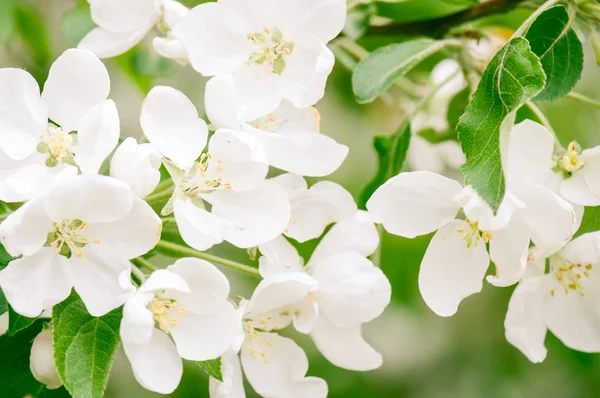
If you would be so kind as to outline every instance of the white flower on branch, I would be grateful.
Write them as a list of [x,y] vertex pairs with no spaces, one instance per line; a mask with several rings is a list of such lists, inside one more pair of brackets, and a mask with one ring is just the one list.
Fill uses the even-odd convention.
[[131,364],[135,377],[142,386],[149,390],[165,394],[170,393],[178,386],[183,372],[182,358],[188,360],[203,361],[217,358],[226,352],[238,337],[238,316],[231,303],[227,300],[229,293],[229,283],[225,276],[213,265],[205,261],[191,258],[184,258],[178,260],[165,270],[156,270],[125,303],[120,332],[126,354]]
[[153,37],[153,48],[161,55],[184,64],[188,62],[183,44],[172,33],[172,27],[187,14],[188,8],[176,1],[166,0],[89,0],[92,19],[98,26],[88,33],[78,44],[78,48],[84,49],[94,52],[99,58],[108,58],[123,54],[140,42],[155,28],[161,32],[161,36]]
[[121,181],[108,177],[96,175],[81,175],[65,181],[41,196],[28,202],[8,217],[0,226],[0,240],[10,255],[20,257],[12,261],[0,273],[0,285],[9,303],[16,312],[27,317],[38,317],[41,312],[66,299],[74,288],[85,304],[89,313],[95,316],[100,316],[123,304],[133,289],[130,279],[131,264],[128,260],[144,254],[155,246],[161,234],[161,222],[148,204],[134,195],[129,187]]
[[183,41],[193,68],[205,76],[232,75],[236,85],[246,95],[275,110],[283,97],[292,102],[296,107],[305,108],[314,104],[323,97],[326,80],[334,64],[334,56],[325,45],[342,31],[346,16],[346,0],[221,0],[215,3],[202,4],[192,9],[173,29],[174,34]]
[[164,162],[175,184],[174,194],[162,214],[173,212],[182,237],[191,246],[199,250],[205,250],[225,240],[241,248],[252,247],[270,240],[283,232],[290,218],[290,203],[284,190],[271,181],[264,181],[268,171],[268,165],[258,141],[248,134],[227,129],[218,129],[211,139],[206,153],[202,153],[207,141],[208,130],[204,121],[200,119],[194,106],[183,93],[168,87],[155,87],[148,95],[142,108],[141,122],[145,135],[164,157]]
[[319,349],[328,360],[337,366],[348,369],[364,371],[378,368],[382,363],[382,356],[363,340],[361,333],[362,324],[372,320],[381,314],[390,301],[391,289],[389,281],[380,269],[375,267],[367,257],[375,251],[379,243],[379,236],[373,223],[365,212],[357,212],[354,218],[337,223],[325,236],[319,244],[305,266],[295,248],[282,236],[258,247],[263,255],[260,259],[260,271],[266,281],[273,279],[292,278],[296,275],[309,275],[315,282],[315,289],[299,300],[291,301],[279,306],[272,316],[281,324],[293,323],[295,328],[302,333],[310,333]]
[[160,174],[159,169],[162,163],[161,156],[152,144],[138,144],[134,138],[129,137],[119,146],[111,158],[110,171],[111,176],[127,183],[136,195],[143,198],[153,192],[160,180]]
[[[571,237],[576,217],[572,205],[546,188],[531,184],[510,187],[515,191],[508,191],[496,215],[469,185],[464,188],[456,181],[428,172],[410,172],[400,174],[388,181],[376,191],[367,203],[367,208],[376,221],[382,223],[386,230],[393,234],[411,238],[437,231],[430,243],[421,265],[419,277],[419,287],[424,300],[435,313],[441,316],[451,316],[455,314],[461,301],[482,289],[482,281],[491,260],[495,266],[496,275],[487,277],[488,282],[497,286],[506,286],[516,283],[523,275],[525,271],[530,240],[547,252],[557,251]],[[465,220],[454,219],[461,208],[466,216]],[[489,255],[485,248],[489,242]]]
[[326,176],[338,169],[348,154],[348,147],[320,133],[320,113],[314,108],[299,109],[286,100],[282,101],[279,107],[275,109],[264,108],[265,102],[249,99],[234,83],[232,76],[216,76],[207,83],[205,98],[207,116],[216,128],[226,128],[242,131],[254,137],[260,142],[269,165],[290,172],[307,176]]
[[70,49],[64,52],[52,65],[41,96],[36,82],[32,76],[24,70],[12,68],[0,69],[0,178],[0,200],[8,202],[20,202],[34,197],[60,180],[77,174],[79,170],[84,173],[97,173],[101,165],[117,144],[120,131],[119,117],[114,102],[107,99],[110,89],[109,75],[104,65],[95,55],[87,51]]

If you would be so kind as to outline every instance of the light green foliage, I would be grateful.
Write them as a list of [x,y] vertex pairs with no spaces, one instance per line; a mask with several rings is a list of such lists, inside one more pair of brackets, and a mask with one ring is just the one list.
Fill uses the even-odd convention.
[[15,312],[12,307],[8,306],[9,320],[8,334],[13,337],[17,333],[27,328],[33,324],[36,320],[36,318],[29,318],[21,315]]
[[505,194],[505,181],[502,168],[500,145],[501,126],[507,117],[514,112],[528,100],[536,96],[545,86],[545,76],[539,59],[532,52],[526,39],[518,37],[512,39],[501,49],[496,54],[488,65],[473,97],[457,126],[458,137],[468,162],[460,168],[468,182],[496,213]]
[[462,11],[476,4],[478,0],[398,0],[396,1],[376,1],[375,4],[377,7],[377,14],[394,20],[398,22],[408,22],[432,19],[441,17]]
[[359,62],[354,71],[352,79],[353,88],[356,98],[359,103],[365,103],[372,102],[392,85],[397,78],[405,74],[426,58],[443,48],[448,43],[443,41],[435,41],[427,39],[418,39],[380,48]]
[[221,357],[211,360],[196,362],[200,368],[202,368],[209,376],[214,378],[222,382],[223,378],[221,364]]
[[546,74],[547,80],[545,88],[536,96],[535,101],[552,101],[569,93],[580,79],[583,68],[583,51],[581,43],[572,28],[569,14],[564,6],[560,5],[551,8],[542,13],[532,24],[525,36],[530,43],[531,49],[539,58]]
[[[2,244],[0,244],[0,270],[4,269],[13,259],[8,253]],[[8,304],[5,295],[0,288],[0,316],[8,311]]]
[[353,39],[356,39],[364,35],[368,30],[372,15],[376,12],[376,6],[372,3],[363,4],[363,3],[354,7],[348,11],[345,27],[343,33],[347,36]]
[[94,317],[89,314],[80,298],[73,292],[70,297],[53,308],[53,338],[55,349],[55,356],[57,368],[67,390],[75,397],[96,398],[102,397],[107,384],[114,357],[120,341],[119,331],[123,308],[119,308],[99,318]]
[[574,238],[590,232],[600,231],[600,207],[585,207],[584,213],[580,227],[576,232],[573,237]]

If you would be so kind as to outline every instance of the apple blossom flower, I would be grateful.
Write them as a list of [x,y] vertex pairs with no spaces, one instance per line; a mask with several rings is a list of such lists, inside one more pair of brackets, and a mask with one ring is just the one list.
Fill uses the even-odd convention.
[[207,115],[216,128],[226,128],[245,132],[254,137],[260,142],[269,165],[290,172],[307,176],[326,176],[338,169],[348,154],[348,147],[320,133],[320,114],[315,108],[298,109],[287,100],[283,100],[277,109],[264,109],[261,102],[253,101],[243,96],[242,91],[236,87],[232,76],[216,76],[207,82],[205,97]]
[[123,304],[132,291],[130,276],[131,265],[128,260],[144,254],[154,247],[160,237],[161,221],[147,203],[136,197],[125,183],[109,177],[91,174],[72,177],[25,204],[7,218],[0,226],[0,240],[9,254],[15,257],[0,273],[0,285],[9,303],[18,314],[33,318],[39,316],[41,312],[66,299],[74,288],[92,316],[100,316]]
[[30,369],[32,374],[36,380],[43,384],[49,389],[56,389],[62,386],[63,384],[55,364],[53,339],[52,335],[53,331],[52,326],[44,327],[44,328],[36,337],[33,342],[30,355]]
[[[490,208],[470,186],[462,187],[460,183],[433,173],[421,171],[402,173],[388,181],[376,191],[367,203],[367,208],[377,223],[382,223],[385,229],[392,234],[411,238],[438,230],[433,237],[422,261],[419,276],[419,287],[424,300],[435,313],[441,316],[455,315],[461,300],[481,290],[483,278],[491,260],[494,264],[496,273],[487,277],[488,282],[496,286],[506,286],[516,283],[523,275],[525,271],[530,240],[549,253],[556,251],[572,236],[575,213],[570,204],[546,188],[536,185],[513,186],[507,193],[495,216]],[[466,220],[454,219],[461,208],[466,216]],[[489,254],[485,248],[489,242]]]
[[127,183],[138,197],[145,197],[154,191],[160,181],[160,174],[159,169],[162,163],[161,157],[157,150],[150,144],[138,144],[134,138],[130,137],[123,141],[112,156],[110,167],[110,176],[121,180]]
[[428,171],[439,174],[450,176],[454,173],[458,174],[460,166],[464,164],[466,160],[459,143],[453,140],[448,140],[437,143],[432,143],[423,137],[417,134],[413,134],[407,154],[406,160],[407,164],[411,171]]
[[91,8],[91,17],[98,26],[88,33],[78,44],[78,48],[84,49],[94,52],[99,58],[108,58],[123,54],[140,42],[155,28],[163,35],[154,37],[152,43],[155,51],[164,57],[172,59],[184,64],[188,62],[183,45],[172,32],[173,27],[188,13],[189,9],[177,1],[169,0],[89,0]]
[[304,242],[321,236],[328,225],[352,218],[357,210],[357,206],[351,194],[340,185],[329,181],[320,181],[309,188],[304,178],[294,174],[284,174],[270,179],[285,190],[290,201],[291,209],[291,218],[283,234],[300,242]]
[[510,300],[504,324],[507,340],[521,351],[533,362],[540,362],[545,359],[547,352],[544,343],[546,333],[548,329],[567,346],[578,351],[589,352],[600,352],[600,331],[597,326],[600,321],[600,314],[597,309],[600,281],[597,269],[600,265],[600,236],[597,231],[580,236],[569,243],[560,251],[548,257],[549,271],[545,273],[547,257],[538,255],[535,250],[530,251],[528,273],[515,289]]
[[32,76],[24,70],[13,68],[0,69],[0,122],[0,200],[7,202],[18,202],[30,199],[60,180],[77,174],[79,170],[84,173],[96,173],[105,159],[117,145],[120,131],[118,114],[114,102],[107,99],[110,89],[109,75],[104,65],[94,54],[83,50],[70,49],[64,52],[52,65],[41,96],[36,82]]
[[[155,87],[148,95],[142,108],[141,120],[142,128],[147,138],[163,156],[163,161],[175,184],[174,194],[163,211],[165,215],[173,211],[182,238],[191,246],[199,250],[205,250],[225,240],[241,248],[249,248],[270,240],[283,232],[290,218],[290,205],[284,190],[271,181],[265,181],[268,165],[258,142],[251,136],[244,133],[221,128],[212,136],[206,153],[202,153],[207,141],[208,130],[204,121],[200,119],[194,106],[184,94],[170,87]],[[207,204],[212,206],[209,212]]]
[[[305,353],[293,340],[278,335],[277,331],[287,327],[292,321],[292,314],[287,307],[303,300],[312,305],[306,298],[316,288],[316,281],[306,274],[298,272],[284,275],[277,275],[261,281],[249,301],[243,300],[238,307],[239,331],[239,339],[222,358],[223,383],[211,378],[210,383],[210,398],[223,397],[237,398],[245,397],[242,381],[242,368],[249,383],[259,395],[267,397],[295,397],[318,398],[327,396],[328,388],[326,383],[322,378],[304,376],[308,369],[308,360]],[[314,317],[314,312],[308,310],[306,319],[309,323]]]
[[294,247],[282,236],[258,247],[263,255],[260,259],[260,272],[266,281],[288,277],[299,274],[310,276],[316,283],[315,289],[299,300],[291,301],[286,305],[280,305],[277,311],[277,323],[292,323],[297,330],[303,333],[310,333],[322,354],[335,365],[347,369],[364,371],[378,368],[382,363],[382,356],[363,340],[361,333],[362,324],[370,321],[379,316],[390,302],[391,288],[388,280],[381,270],[373,265],[366,257],[373,253],[379,244],[379,237],[375,226],[365,212],[357,212],[354,218],[337,223],[324,237],[317,247],[306,266]]
[[570,143],[566,149],[555,150],[555,140],[551,132],[541,125],[529,120],[525,120],[513,128],[510,134],[507,153],[508,159],[507,179],[512,178],[519,180],[523,183],[534,183],[541,184],[550,188],[571,202],[584,206],[600,206],[600,146],[584,150],[575,142]]
[[217,358],[227,351],[238,336],[238,316],[234,308],[228,301],[229,283],[225,276],[210,263],[203,260],[183,257],[165,269],[155,271],[125,303],[120,332],[125,352],[131,364],[135,377],[142,386],[149,390],[165,394],[171,393],[179,384],[183,370],[182,359],[201,361]]
[[196,6],[173,28],[173,32],[183,43],[193,68],[204,76],[231,75],[237,87],[247,96],[275,109],[283,97],[299,108],[307,108],[323,97],[326,80],[334,65],[334,56],[325,45],[342,31],[346,16],[346,0],[220,0],[215,3],[207,3]]

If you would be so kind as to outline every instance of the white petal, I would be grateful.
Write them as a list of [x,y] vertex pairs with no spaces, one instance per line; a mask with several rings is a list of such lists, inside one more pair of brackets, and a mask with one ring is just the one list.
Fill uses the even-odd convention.
[[[139,291],[130,297],[125,303],[123,309],[123,316],[121,322],[120,333],[122,340],[126,340],[132,343],[141,344],[146,343],[150,341],[155,330],[155,321],[152,313],[146,306],[155,298],[153,293]],[[167,272],[163,270],[159,270],[152,274],[148,280],[153,279],[157,278],[152,276],[158,272]]]
[[179,40],[175,38],[171,38],[155,37],[152,41],[152,45],[155,51],[162,56],[166,58],[174,60],[183,65],[187,65],[189,62],[185,48],[183,43]]
[[0,239],[8,252],[13,256],[25,255],[26,256],[36,253],[46,242],[48,233],[54,230],[53,222],[45,211],[42,198],[38,198],[28,202],[21,207],[0,224]]
[[560,194],[567,200],[580,205],[587,206],[600,206],[600,195],[596,194],[588,185],[583,170],[580,170],[573,173],[571,177],[563,181],[560,186]]
[[75,161],[80,167],[83,173],[97,173],[104,161],[117,145],[120,133],[120,121],[115,103],[110,99],[96,106],[86,113],[78,125],[78,144],[74,147]]
[[296,174],[286,173],[272,178],[269,180],[274,182],[286,191],[287,194],[290,199],[291,200],[304,193],[308,190],[308,185],[306,181],[303,177]]
[[123,257],[127,259],[131,259],[147,253],[154,247],[160,238],[162,227],[162,223],[160,219],[148,204],[136,196],[133,201],[133,205],[129,214],[120,219],[111,222],[95,223],[90,224],[86,233],[92,238],[99,239],[102,244],[113,252],[118,253]]
[[447,317],[455,314],[461,301],[472,294],[480,292],[482,288],[482,281],[489,264],[489,259],[484,243],[481,241],[469,248],[462,238],[464,233],[458,232],[457,228],[463,228],[469,232],[469,226],[463,221],[454,220],[448,223],[438,230],[431,241],[420,266],[419,281],[419,287],[423,298],[427,305],[438,315]]
[[280,106],[282,99],[282,94],[281,89],[282,79],[280,75],[271,72],[263,65],[246,65],[245,63],[232,74],[233,81],[237,91],[237,95],[243,105],[244,112],[242,114],[248,122],[275,110]]
[[480,229],[486,231],[495,231],[505,227],[510,222],[513,215],[516,211],[525,207],[525,204],[520,197],[516,197],[511,191],[507,191],[501,204],[495,215],[489,206],[476,192],[471,186],[467,186],[453,199],[461,205],[467,217],[472,221],[477,221]]
[[211,314],[194,314],[190,313],[178,316],[178,321],[176,326],[168,328],[175,342],[179,355],[185,359],[197,361],[202,361],[217,358],[226,352],[236,340],[238,332],[239,319],[237,314],[230,303],[223,300],[218,308],[215,308],[215,312]]
[[[257,332],[257,339],[250,343],[246,342],[241,351],[241,360],[243,369],[249,382],[256,392],[262,396],[285,397],[295,397],[295,396],[316,398],[325,397],[327,393],[327,389],[322,380],[313,378],[305,378],[304,376],[308,368],[308,361],[305,353],[295,342],[290,339],[282,337],[272,333],[265,333]],[[307,390],[312,392],[306,395]],[[252,348],[254,355],[250,354]]]
[[92,52],[101,59],[114,57],[123,54],[132,48],[141,41],[148,32],[148,28],[144,28],[137,30],[122,32],[109,31],[101,27],[96,27],[84,36],[77,46],[78,49],[87,50]]
[[53,221],[60,222],[67,218],[78,219],[91,223],[98,222],[111,222],[121,219],[131,212],[135,196],[126,184],[116,179],[104,176],[88,174],[76,177],[64,182],[59,186],[51,190],[45,198],[45,207],[48,214]]
[[176,350],[175,346],[171,340],[166,334],[159,330],[155,330],[150,341],[145,344],[136,344],[123,338],[123,346],[128,359],[131,365],[136,380],[146,389],[163,394],[168,394],[174,391],[179,384],[183,371],[183,363]]
[[180,275],[170,270],[160,269],[155,271],[154,271],[142,285],[139,290],[140,292],[145,293],[163,290],[175,290],[188,293],[192,291],[187,281]]
[[346,369],[358,371],[366,371],[378,368],[382,365],[383,361],[382,355],[371,347],[363,338],[361,332],[361,324],[356,324],[342,327],[334,325],[326,316],[320,316],[315,329],[311,334],[319,351],[334,365]]
[[376,250],[379,245],[379,235],[374,224],[367,213],[363,211],[357,211],[352,219],[344,220],[339,222],[333,226],[320,242],[310,259],[309,263],[313,264],[332,255],[344,252],[351,252],[359,254],[365,257],[370,255]]
[[285,232],[286,235],[300,242],[304,242],[321,236],[328,225],[340,221],[351,219],[358,209],[351,194],[338,184],[327,181],[321,181],[312,186],[310,189],[296,196],[291,202],[292,210],[290,223],[289,223]]
[[303,261],[294,246],[282,236],[279,236],[273,240],[258,246],[259,249],[262,255],[259,259],[259,268],[261,275],[264,278],[281,273],[292,272],[303,272]]
[[376,221],[382,223],[387,231],[393,234],[411,238],[429,233],[434,231],[455,217],[461,206],[453,201],[454,197],[461,191],[462,187],[458,182],[436,174],[424,171],[402,173],[389,180],[374,193],[367,203],[367,208]]
[[243,376],[239,359],[236,353],[228,352],[221,357],[221,368],[223,379],[223,383],[211,377],[209,383],[210,398],[245,398],[245,393],[243,383]]
[[244,17],[235,9],[226,7],[219,3],[206,3],[193,8],[173,29],[173,34],[183,41],[193,68],[204,76],[225,75],[230,74],[247,60],[252,49],[251,41],[247,40],[246,34],[250,32],[246,30]]
[[282,82],[282,92],[283,96],[294,104],[297,108],[304,108],[313,105],[323,97],[326,81],[333,68],[335,61],[333,53],[315,36],[310,36],[305,39],[295,42],[294,49],[290,55],[286,57],[286,66],[281,74]]
[[134,288],[130,280],[131,264],[125,259],[101,247],[95,247],[88,245],[82,250],[84,254],[80,257],[72,256],[68,261],[74,287],[84,303],[89,313],[94,316],[101,316],[124,304],[129,296],[133,293]]
[[284,27],[294,36],[300,36],[308,34],[314,34],[322,41],[326,43],[335,38],[341,31],[344,26],[346,18],[346,1],[342,0],[279,0],[280,5],[287,14],[286,16],[293,25]]
[[339,326],[346,326],[369,321],[379,316],[390,302],[391,292],[391,286],[387,278],[380,269],[374,266],[370,260],[358,254],[350,252],[343,252],[312,263],[312,276],[319,282],[319,290],[312,294],[319,304],[319,309],[335,324]]
[[[211,122],[217,129],[222,128],[227,128],[237,130],[241,129],[242,123],[249,119],[247,115],[248,110],[253,106],[251,101],[244,100],[239,93],[231,75],[215,76],[208,81],[205,88],[205,103],[206,113]],[[252,119],[261,116],[260,112],[258,116],[250,115]]]
[[529,184],[528,186],[520,185],[514,188],[514,192],[521,200],[527,204],[527,207],[519,211],[519,215],[531,230],[531,239],[541,250],[550,255],[563,246],[571,237],[573,230],[573,226],[576,221],[576,216],[573,207],[565,200],[550,190],[541,186]]
[[198,250],[206,250],[214,245],[222,242],[225,232],[233,227],[232,223],[227,220],[220,217],[216,216],[205,210],[196,207],[189,199],[183,200],[175,200],[173,209],[179,231],[184,241],[192,247]]
[[158,7],[158,2],[143,0],[121,0],[117,1],[105,0],[90,0],[92,18],[96,24],[108,30],[115,32],[126,32],[144,29],[148,29],[157,22],[160,16],[160,11]]
[[15,312],[27,317],[34,318],[39,316],[43,310],[48,309],[66,299],[71,292],[72,285],[69,279],[68,271],[65,265],[65,258],[56,254],[54,248],[43,248],[34,254],[14,260],[0,272],[0,285],[9,303]]
[[52,65],[42,94],[42,98],[48,106],[48,117],[61,126],[64,131],[69,132],[75,130],[83,117],[90,109],[107,99],[110,89],[110,79],[105,66],[94,54],[85,50],[67,49]]
[[517,220],[513,220],[505,227],[494,232],[489,244],[489,253],[491,261],[495,264],[496,275],[488,275],[487,281],[493,285],[501,287],[509,286],[519,281],[525,273],[529,251],[530,232],[528,226]]
[[129,137],[119,146],[112,157],[110,164],[110,176],[118,179],[128,184],[136,195],[142,198],[153,192],[160,180],[160,174],[159,170],[161,163],[161,159],[160,155],[151,144],[138,144],[134,138]]
[[[76,167],[61,165],[51,168],[44,166],[45,159],[36,164],[29,164],[15,170],[7,176],[6,183],[8,190],[18,197],[23,198],[20,201],[32,199],[64,181],[77,175],[78,171]],[[25,163],[28,159],[32,158],[39,161],[43,156],[37,153],[22,161]]]
[[150,142],[165,156],[169,158],[182,168],[189,168],[200,155],[206,144],[208,135],[208,129],[205,122],[198,117],[198,113],[192,102],[181,92],[170,87],[158,86],[152,89],[146,98],[143,105],[140,120],[144,133]]
[[51,328],[44,328],[37,336],[34,340],[31,348],[30,361],[30,369],[35,379],[46,386],[47,389],[56,389],[63,385],[56,366],[54,357],[53,334],[53,329]]
[[512,294],[504,323],[506,340],[521,351],[531,362],[538,363],[543,361],[546,357],[547,351],[544,344],[547,328],[542,316],[539,292],[541,279],[539,278],[530,278],[522,280]]
[[187,7],[177,1],[173,0],[163,0],[161,5],[163,9],[163,19],[166,25],[171,28],[183,18],[190,11]]
[[38,85],[34,78],[26,71],[14,68],[1,68],[0,73],[0,113],[0,148],[13,159],[22,160],[36,150],[40,135],[46,133],[48,122],[46,105],[41,99]]
[[446,140],[435,145],[435,149],[441,158],[448,167],[457,171],[466,161],[465,155],[462,151],[460,144],[456,141],[452,140]]
[[246,248],[256,246],[269,241],[281,234],[287,225],[290,218],[290,205],[286,194],[280,187],[269,181],[264,181],[261,185],[250,191],[239,192],[225,191],[218,191],[210,195],[210,200],[213,206],[212,214],[223,218],[233,223],[235,228],[224,232],[224,239],[240,248]]
[[578,264],[594,264],[600,261],[600,231],[593,232],[584,234],[569,242],[560,252],[560,256],[566,260]]
[[445,167],[443,160],[434,146],[434,145],[424,138],[417,134],[413,134],[411,140],[407,155],[406,161],[412,171],[428,171],[433,173],[440,174],[445,171]]
[[580,157],[584,164],[582,171],[586,184],[591,191],[596,194],[596,196],[600,197],[600,180],[599,176],[600,170],[600,147],[597,146],[593,148],[584,150]]

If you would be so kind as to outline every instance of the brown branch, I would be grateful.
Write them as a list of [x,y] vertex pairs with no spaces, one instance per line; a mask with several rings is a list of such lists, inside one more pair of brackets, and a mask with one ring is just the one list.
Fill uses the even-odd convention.
[[372,27],[368,30],[370,34],[388,35],[392,34],[399,35],[423,35],[438,38],[443,36],[452,28],[468,22],[474,21],[488,16],[507,13],[515,8],[525,0],[489,0],[478,4],[471,8],[448,16],[431,20],[407,23],[403,24],[394,24]]

